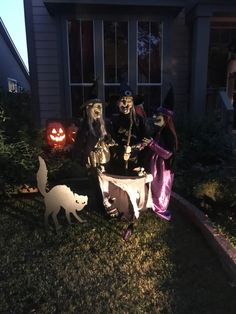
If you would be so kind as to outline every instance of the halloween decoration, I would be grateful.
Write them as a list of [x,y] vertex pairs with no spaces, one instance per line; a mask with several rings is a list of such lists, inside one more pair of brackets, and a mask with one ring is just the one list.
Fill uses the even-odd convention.
[[19,193],[25,194],[32,193],[37,193],[38,191],[37,187],[32,186],[25,184],[21,184],[23,185],[20,185],[18,189]]
[[134,98],[134,102],[135,110],[136,114],[140,116],[144,119],[148,118],[147,117],[146,113],[144,109],[144,97],[141,95],[136,95]]
[[71,221],[70,214],[72,214],[80,223],[85,222],[77,215],[77,211],[81,211],[88,203],[88,197],[85,195],[79,195],[71,191],[70,188],[65,185],[58,185],[54,186],[51,190],[47,191],[47,172],[48,174],[47,168],[45,162],[41,156],[39,156],[39,169],[37,173],[37,181],[38,189],[44,198],[46,209],[44,217],[44,222],[47,229],[49,227],[48,218],[51,213],[57,231],[61,226],[58,221],[57,216],[62,206],[65,209],[66,217],[70,225]]
[[67,129],[66,134],[67,132],[67,144],[74,144],[76,137],[77,131],[78,133],[78,127],[74,124],[76,123],[72,123]]
[[109,171],[116,174],[121,175],[134,175],[133,169],[140,165],[139,155],[139,151],[136,146],[136,145],[140,143],[145,133],[145,124],[143,118],[140,116],[136,115],[134,105],[132,93],[131,89],[125,84],[121,84],[121,96],[118,102],[119,114],[113,117],[112,122],[112,137],[118,145],[113,151],[112,161],[113,167]]
[[155,131],[152,138],[143,138],[143,145],[148,147],[150,151],[150,169],[153,176],[153,180],[151,184],[153,204],[152,208],[155,213],[162,218],[169,220],[171,219],[171,215],[168,210],[168,206],[174,177],[173,169],[173,165],[177,147],[177,137],[172,117],[173,115],[174,96],[173,91],[173,87],[171,86],[165,99],[163,107],[158,108],[156,115],[153,116],[154,127]]
[[85,116],[81,128],[76,137],[74,151],[75,158],[79,158],[78,159],[82,166],[93,167],[104,167],[110,159],[110,150],[109,152],[110,139],[107,135],[105,124],[103,117],[103,105],[100,99],[93,99],[87,101],[82,107],[82,109],[85,109]]
[[[133,215],[138,219],[141,211],[152,207],[152,199],[151,195],[150,182],[152,182],[152,176],[151,174],[141,177],[134,177],[118,176],[107,174],[99,172],[99,181],[103,196],[105,208],[109,211],[111,211],[111,205],[114,212],[115,208],[120,214],[124,214],[122,216],[128,220],[133,220]],[[126,197],[121,197],[120,198],[121,194],[126,195]]]
[[65,129],[62,123],[58,121],[50,121],[52,122],[48,122],[47,127],[47,131],[46,129],[47,135],[47,144],[53,148],[63,148],[66,142],[66,138]]

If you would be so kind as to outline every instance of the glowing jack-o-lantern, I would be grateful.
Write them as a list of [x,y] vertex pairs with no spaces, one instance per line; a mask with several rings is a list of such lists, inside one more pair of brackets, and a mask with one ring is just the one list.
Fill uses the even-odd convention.
[[49,122],[47,126],[47,141],[49,146],[56,148],[61,148],[65,145],[66,141],[66,138],[65,129],[62,123],[53,121],[54,122]]
[[78,128],[73,122],[67,129],[67,142],[68,144],[72,144],[75,142],[77,131],[78,133]]

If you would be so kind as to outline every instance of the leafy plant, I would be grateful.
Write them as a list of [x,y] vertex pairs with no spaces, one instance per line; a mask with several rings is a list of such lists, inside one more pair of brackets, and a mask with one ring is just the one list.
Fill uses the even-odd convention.
[[217,121],[214,117],[210,118],[204,118],[201,122],[197,121],[189,120],[177,125],[177,131],[180,143],[180,147],[178,157],[178,163],[181,168],[188,168],[192,166],[197,163],[205,165],[213,165],[218,164],[222,162],[222,160],[227,160],[231,149],[231,141],[230,136],[225,134],[223,128]]

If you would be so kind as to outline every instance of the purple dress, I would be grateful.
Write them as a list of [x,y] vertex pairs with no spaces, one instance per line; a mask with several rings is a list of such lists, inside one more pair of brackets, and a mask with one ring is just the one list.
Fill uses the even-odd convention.
[[167,150],[162,147],[158,144],[159,142],[158,138],[151,141],[148,146],[152,152],[150,164],[151,172],[153,176],[153,180],[151,184],[153,203],[152,207],[154,212],[159,216],[167,220],[171,220],[171,215],[168,209],[173,181],[174,175],[172,171],[166,167],[165,161],[171,158],[173,154],[173,152]]

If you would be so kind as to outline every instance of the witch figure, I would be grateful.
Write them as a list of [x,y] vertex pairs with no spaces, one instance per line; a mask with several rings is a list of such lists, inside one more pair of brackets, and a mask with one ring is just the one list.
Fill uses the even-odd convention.
[[91,180],[90,184],[93,190],[93,197],[95,195],[96,203],[101,210],[104,211],[103,203],[103,199],[100,188],[98,178],[98,170],[104,172],[106,166],[110,159],[110,154],[109,147],[111,144],[111,138],[107,133],[105,124],[103,116],[103,104],[101,100],[97,98],[88,100],[80,107],[83,111],[83,119],[82,124],[77,133],[74,145],[74,157],[82,166],[87,168],[90,180]]
[[171,85],[164,101],[164,105],[157,109],[157,113],[153,115],[154,131],[153,138],[143,138],[143,145],[148,147],[150,155],[149,158],[150,171],[153,176],[153,180],[151,184],[152,197],[153,201],[152,209],[158,216],[167,220],[171,220],[171,214],[168,209],[174,177],[173,166],[178,144],[173,118],[174,94],[172,85]]
[[137,175],[134,169],[139,168],[142,162],[140,158],[141,155],[138,146],[141,142],[145,135],[145,123],[144,118],[136,114],[135,109],[132,91],[128,85],[122,83],[120,87],[120,97],[117,104],[118,108],[118,114],[113,116],[112,121],[112,137],[118,145],[113,148],[112,160],[110,164],[111,166],[110,172],[114,174],[123,175],[127,176],[130,175]]
[[119,218],[128,224],[123,233],[124,240],[127,241],[130,236],[133,232],[135,222],[138,219],[141,212],[152,206],[151,197],[151,184],[152,176],[145,173],[142,167],[142,158],[140,158],[140,148],[142,144],[142,140],[145,135],[145,125],[143,117],[136,115],[134,104],[132,91],[128,85],[122,83],[120,90],[121,94],[117,104],[119,110],[118,114],[113,116],[112,121],[112,137],[115,141],[117,145],[112,148],[110,161],[107,173],[99,174],[99,180],[104,200],[104,204],[106,211],[110,216]]
[[109,152],[109,148],[106,142],[107,134],[103,117],[103,105],[101,99],[91,99],[86,101],[84,105],[80,108],[85,110],[84,117],[81,127],[77,133],[74,147],[75,153],[74,151],[75,156],[79,161],[82,166],[86,166],[87,168],[94,167],[104,166],[109,160],[110,156]]

